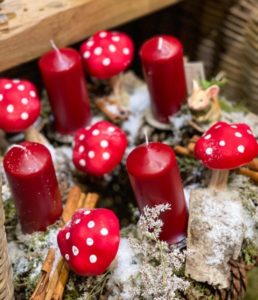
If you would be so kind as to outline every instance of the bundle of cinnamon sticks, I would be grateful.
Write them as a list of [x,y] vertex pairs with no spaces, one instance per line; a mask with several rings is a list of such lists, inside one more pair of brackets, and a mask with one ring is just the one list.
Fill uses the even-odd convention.
[[[244,175],[248,177],[254,181],[256,183],[258,183],[258,158],[255,158],[249,163],[243,167],[239,168],[238,171],[239,174]],[[194,151],[195,145],[198,140],[200,137],[196,135],[194,135],[189,141],[188,145],[185,147],[180,145],[176,145],[174,148],[175,152],[179,155],[193,157],[194,155]]]
[[[65,287],[69,274],[69,268],[65,261],[64,261],[62,257],[59,259],[57,265],[53,268],[54,261],[57,254],[54,249],[49,249],[48,253],[43,263],[39,280],[30,300],[58,300],[62,299],[63,294]],[[75,186],[70,189],[65,207],[64,208],[61,219],[63,225],[69,221],[76,210],[80,208],[94,208],[98,200],[98,194],[90,193],[84,194],[78,186]]]

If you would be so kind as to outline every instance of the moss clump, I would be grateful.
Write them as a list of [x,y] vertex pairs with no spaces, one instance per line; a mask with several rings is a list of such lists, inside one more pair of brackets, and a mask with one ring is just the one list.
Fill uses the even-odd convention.
[[257,262],[256,261],[258,254],[258,249],[257,245],[254,244],[251,240],[247,240],[244,245],[242,251],[244,260],[247,265],[253,265]]

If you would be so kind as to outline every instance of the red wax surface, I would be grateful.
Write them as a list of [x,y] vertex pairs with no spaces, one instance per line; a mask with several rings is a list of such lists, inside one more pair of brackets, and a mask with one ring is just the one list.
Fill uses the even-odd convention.
[[158,36],[148,40],[143,44],[140,50],[140,55],[142,63],[144,75],[149,91],[151,99],[152,113],[153,111],[154,118],[163,123],[168,123],[169,121],[168,117],[176,113],[179,109],[186,96],[186,85],[183,61],[183,49],[181,43],[175,38],[171,36],[164,35]]
[[176,243],[183,239],[186,235],[188,216],[188,212],[185,200],[180,176],[176,161],[175,155],[172,149],[163,143],[154,142],[147,145],[141,145],[134,149],[129,155],[127,159],[127,168],[130,180],[132,186],[139,206],[141,211],[147,204],[150,208],[151,207],[161,204],[169,203],[171,205],[171,209],[161,214],[160,216],[164,223],[163,230],[159,238],[166,241],[170,244]]
[[53,223],[58,219],[62,212],[61,196],[60,195],[58,184],[52,160],[49,150],[41,144],[29,142],[25,142],[20,145],[12,147],[6,154],[3,162],[5,171],[11,190],[22,229],[23,233],[31,233],[35,231],[41,231],[45,230],[47,226]]
[[42,56],[39,62],[39,65],[43,79],[49,98],[55,119],[55,126],[57,131],[61,133],[71,133],[88,124],[91,118],[88,94],[83,69],[81,58],[79,54],[76,50],[68,48],[63,48],[63,49],[51,51]]

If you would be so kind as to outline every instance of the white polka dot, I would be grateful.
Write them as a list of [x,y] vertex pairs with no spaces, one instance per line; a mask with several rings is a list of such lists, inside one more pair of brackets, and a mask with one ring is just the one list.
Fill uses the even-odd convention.
[[130,53],[130,52],[129,48],[123,48],[123,50],[122,51],[124,55],[129,55]]
[[90,210],[86,210],[85,212],[84,210],[84,215],[88,215],[92,212]]
[[244,153],[245,149],[246,148],[242,145],[239,145],[237,148],[238,152],[243,153]]
[[96,263],[97,260],[97,256],[95,255],[90,255],[89,259],[91,263]]
[[10,83],[6,83],[8,84],[5,84],[4,88],[7,89],[11,89],[12,88],[12,84]]
[[86,163],[85,159],[80,159],[79,161],[79,165],[83,167],[87,166],[86,165]]
[[14,110],[14,106],[11,104],[9,104],[6,109],[8,111],[6,112],[12,113]]
[[27,98],[22,98],[21,101],[22,104],[27,105],[29,101]]
[[14,79],[12,80],[14,84],[15,82],[16,84],[20,82],[20,80],[18,79]]
[[92,135],[95,136],[99,135],[100,134],[100,130],[96,129],[95,128],[92,132]]
[[93,221],[91,221],[87,224],[88,228],[93,228],[95,226],[95,222]]
[[235,136],[241,138],[242,136],[243,135],[239,132],[235,132]]
[[207,140],[211,138],[211,134],[209,134],[205,136],[204,139]]
[[29,93],[31,97],[34,97],[32,98],[36,97],[36,92],[31,90]]
[[91,56],[91,53],[89,51],[85,51],[83,55],[84,58],[87,59]]
[[211,155],[213,151],[212,148],[207,148],[206,151],[205,151],[207,155]]
[[89,40],[86,44],[88,47],[92,47],[94,45],[94,41],[93,40]]
[[108,160],[110,158],[110,154],[108,152],[104,152],[102,155],[102,156],[104,160]]
[[94,244],[94,240],[92,238],[88,238],[86,239],[86,243],[88,246],[92,246]]
[[79,137],[79,140],[82,141],[85,137],[84,133],[83,135],[82,133]]
[[79,254],[79,250],[76,246],[72,246],[72,251],[75,257],[76,256]]
[[94,50],[94,54],[98,56],[102,54],[103,50],[101,47],[96,47]]
[[103,148],[107,148],[109,144],[107,140],[103,140],[100,142],[100,146]]
[[69,254],[65,254],[65,258],[68,262],[69,261],[69,257],[70,259]]
[[0,101],[2,101],[4,97],[2,96],[4,95],[0,94]]
[[81,220],[82,219],[77,219],[75,222],[75,224],[79,224]]
[[238,127],[235,125],[231,125],[231,129],[232,128],[236,129]]
[[107,33],[105,32],[100,32],[99,35],[101,38],[105,38],[107,35]]
[[95,156],[95,152],[93,151],[89,151],[88,154],[89,159],[90,158],[94,158]]
[[108,126],[108,131],[111,133],[115,131],[115,128],[111,126],[109,128]]
[[116,52],[116,48],[115,45],[111,44],[109,46],[109,51],[113,53]]
[[22,85],[18,85],[17,89],[20,91],[24,91],[25,90],[25,86],[21,84]]
[[80,153],[84,152],[85,148],[82,144],[80,147],[79,145],[79,153]]
[[118,36],[112,36],[111,39],[115,42],[119,42],[120,41],[120,37]]
[[223,140],[222,139],[219,143],[220,146],[225,146],[226,144],[227,143]]
[[67,241],[70,237],[70,232],[67,232],[65,236],[66,238]]
[[215,125],[215,129],[217,129],[221,127],[221,125],[217,125],[216,127]]
[[248,134],[253,135],[252,131],[248,129],[247,132]]
[[23,112],[21,115],[21,119],[23,120],[27,120],[29,118],[29,114],[27,112]]
[[109,234],[107,233],[109,233],[107,228],[102,228],[100,232],[101,234],[101,235],[105,236]]
[[102,62],[103,65],[106,66],[110,65],[111,63],[111,62],[110,58],[104,58]]

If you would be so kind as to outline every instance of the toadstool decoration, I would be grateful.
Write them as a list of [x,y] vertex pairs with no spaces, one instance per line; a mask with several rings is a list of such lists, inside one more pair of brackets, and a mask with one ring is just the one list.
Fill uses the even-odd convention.
[[66,225],[64,228],[59,231],[57,238],[58,243],[61,253],[65,260],[74,272],[83,276],[94,276],[102,274],[107,269],[114,259],[118,250],[120,239],[120,231],[118,217],[109,209],[100,208],[90,210],[84,209],[78,210],[73,216],[71,223]]
[[213,123],[219,120],[221,114],[221,110],[218,98],[218,96],[220,89],[218,85],[213,85],[206,89],[202,89],[199,85],[197,81],[193,80],[193,90],[192,94],[188,99],[188,106],[193,114],[193,118],[196,122],[201,123]]
[[[85,67],[88,74],[99,79],[109,79],[112,87],[113,87],[113,97],[107,100],[108,104],[117,104],[121,119],[127,118],[127,114],[125,110],[125,106],[127,101],[127,95],[122,91],[121,84],[121,73],[129,66],[132,61],[134,52],[134,46],[130,37],[123,33],[112,31],[102,31],[97,33],[81,45],[81,52],[84,59]],[[103,106],[103,101],[99,103],[99,107]]]
[[127,146],[127,139],[125,133],[118,127],[109,122],[105,121],[101,121],[96,123],[92,126],[88,128],[83,128],[77,131],[74,141],[73,156],[73,161],[78,170],[94,175],[100,176],[105,174],[113,170],[120,162],[124,154],[125,150]]
[[36,141],[44,143],[46,142],[45,138],[38,133],[34,127],[30,127],[36,120],[40,113],[40,103],[35,86],[30,82],[25,80],[13,79],[8,79],[4,78],[0,80],[0,128],[4,131],[8,133],[14,133],[18,132],[25,131],[25,135],[26,139],[32,140],[36,135]]
[[231,124],[224,122],[216,122],[197,142],[195,148],[195,155],[197,159],[201,160],[204,165],[213,170],[210,183],[210,187],[215,187],[220,188],[224,187],[227,182],[228,174],[229,170],[239,167],[248,163],[256,157],[258,153],[258,146],[255,138],[249,126],[241,123]]

